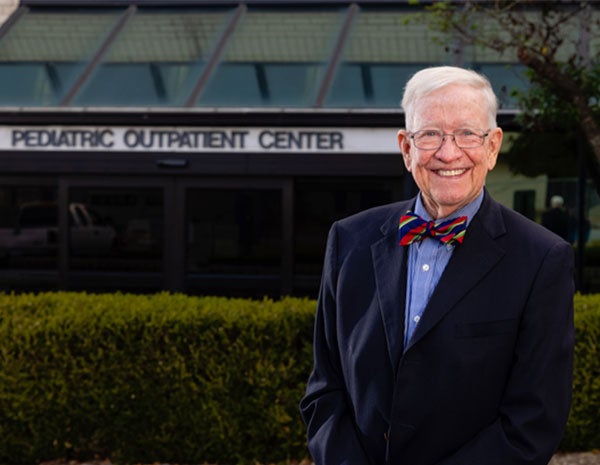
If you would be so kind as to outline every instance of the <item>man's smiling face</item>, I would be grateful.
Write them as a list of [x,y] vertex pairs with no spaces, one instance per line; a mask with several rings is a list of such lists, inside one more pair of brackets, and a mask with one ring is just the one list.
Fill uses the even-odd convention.
[[[400,130],[398,134],[399,143],[407,170],[411,172],[420,190],[426,208],[433,218],[445,217],[474,200],[483,188],[487,174],[495,165],[502,140],[502,130],[498,128],[489,128],[490,118],[481,91],[469,86],[454,84],[437,90],[420,99],[414,107],[414,114],[409,126],[411,131]],[[464,149],[458,147],[451,136],[446,136],[441,146],[437,149],[424,150],[415,147],[409,133],[426,129],[441,131],[446,134],[451,134],[460,129],[469,129],[479,134],[489,132],[480,147]]]

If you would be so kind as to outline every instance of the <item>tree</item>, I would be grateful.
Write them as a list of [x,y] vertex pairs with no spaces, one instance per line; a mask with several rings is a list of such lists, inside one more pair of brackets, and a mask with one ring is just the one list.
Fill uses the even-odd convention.
[[[590,50],[591,44],[598,46],[600,38],[600,9],[590,1],[576,0],[548,1],[530,0],[501,0],[487,1],[465,0],[433,2],[424,16],[434,30],[456,36],[464,43],[493,50],[505,57],[510,54],[529,70],[528,76],[532,86],[526,93],[515,93],[523,111],[519,118],[524,130],[524,138],[540,132],[566,134],[565,140],[582,138],[586,143],[587,167],[595,182],[596,188],[600,193],[600,63],[597,56],[592,57]],[[517,141],[516,149],[524,149],[527,145],[525,140]],[[527,174],[526,169],[519,167],[518,171]]]

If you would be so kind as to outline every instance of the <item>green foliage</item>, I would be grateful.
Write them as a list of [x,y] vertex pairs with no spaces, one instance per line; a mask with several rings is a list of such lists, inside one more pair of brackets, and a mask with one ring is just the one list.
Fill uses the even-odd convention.
[[304,429],[298,414],[298,406],[312,362],[312,325],[315,303],[307,300],[285,299],[279,302],[200,298],[163,294],[148,296],[58,293],[35,295],[0,295],[0,463],[34,463],[59,457],[89,459],[96,455],[123,462],[232,463],[277,462],[306,455]]
[[487,2],[472,1],[456,2],[446,0],[437,2],[425,7],[417,20],[427,23],[431,30],[438,33],[443,44],[462,43],[496,53],[504,59],[527,67],[528,88],[522,91],[510,89],[512,96],[522,111],[517,118],[522,128],[506,156],[512,173],[534,176],[546,174],[551,177],[576,176],[578,144],[582,145],[588,172],[600,190],[600,140],[597,136],[600,119],[600,62],[594,58],[593,43],[598,40],[600,22],[594,14],[596,10],[589,1],[573,1],[566,5],[559,2],[539,2],[533,6],[526,0]]
[[508,151],[502,154],[502,159],[507,163],[511,173],[520,174],[530,177],[535,177],[541,175],[546,175],[553,178],[578,177],[578,167],[577,156],[578,144],[575,133],[567,134],[560,132],[522,132],[517,135],[511,137]]
[[[570,96],[557,90],[556,85],[543,75],[528,69],[527,75],[530,85],[526,91],[513,90],[512,94],[522,112],[516,117],[523,130],[512,141],[509,151],[504,156],[512,172],[532,177],[545,174],[551,177],[578,176],[577,162],[579,143],[584,139],[581,130],[581,116]],[[600,122],[600,101],[597,96],[600,91],[600,64],[587,68],[568,62],[557,65],[562,73],[570,78],[581,90],[583,94],[589,96],[588,104],[596,120]],[[588,172],[595,173],[595,168],[593,162],[594,156],[590,146],[584,142],[583,146]]]
[[[85,460],[99,455],[120,463],[207,463],[232,464],[281,463],[306,457],[305,432],[297,409],[312,365],[312,331],[315,301],[287,298],[277,302],[195,297],[164,293],[148,296],[118,294],[44,293],[15,295],[0,294],[0,463],[29,464],[60,458]],[[600,426],[596,418],[600,407],[600,296],[576,296],[576,356],[574,401],[562,450],[584,450],[600,448]]]
[[579,126],[579,115],[569,100],[558,94],[548,81],[533,71],[528,69],[527,74],[530,85],[526,92],[524,91],[514,90],[513,94],[519,103],[519,107],[523,109],[522,113],[517,116],[518,120],[525,130],[537,132],[548,130],[569,130],[571,131]]
[[578,451],[596,449],[600,448],[600,424],[598,420],[600,412],[600,295],[575,295],[575,323],[576,333],[575,356],[575,364],[573,388],[573,402],[565,434],[560,449]]
[[[514,90],[514,95],[523,111],[518,117],[519,122],[525,130],[534,132],[549,131],[578,132],[581,125],[581,116],[569,95],[557,88],[556,84],[545,75],[528,70],[527,76],[531,84],[529,88],[525,91]],[[587,103],[596,120],[600,121],[600,63],[596,63],[587,67],[573,61],[575,57],[571,57],[571,61],[564,63],[555,64],[562,76],[568,77],[587,98]]]

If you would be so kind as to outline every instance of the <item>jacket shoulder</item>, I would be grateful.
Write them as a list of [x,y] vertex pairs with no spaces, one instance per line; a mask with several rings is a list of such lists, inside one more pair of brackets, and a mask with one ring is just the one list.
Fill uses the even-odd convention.
[[524,272],[525,268],[536,270],[551,257],[559,256],[565,269],[571,269],[574,256],[572,246],[557,235],[541,225],[519,213],[492,200],[490,208],[482,212],[482,223],[495,244],[505,253],[506,263],[513,263],[513,267],[520,272]]
[[334,228],[337,228],[338,233],[350,236],[357,235],[364,239],[373,235],[380,237],[389,233],[397,231],[400,216],[411,207],[411,201],[401,201],[393,203],[379,206],[368,209],[349,216],[334,223]]
[[525,239],[530,238],[529,243],[545,248],[551,247],[558,244],[562,244],[569,245],[566,241],[545,227],[526,217],[518,212],[507,207],[499,204],[499,207],[509,232],[514,232]]

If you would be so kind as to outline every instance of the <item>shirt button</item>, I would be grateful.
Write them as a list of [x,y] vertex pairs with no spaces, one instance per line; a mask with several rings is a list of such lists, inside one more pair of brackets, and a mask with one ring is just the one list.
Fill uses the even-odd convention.
[[424,264],[422,267],[422,270],[426,272],[426,270],[427,272],[430,268],[428,264]]
[[414,317],[413,320],[416,324],[417,323],[420,321],[420,315],[419,317],[418,315]]

